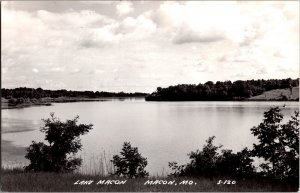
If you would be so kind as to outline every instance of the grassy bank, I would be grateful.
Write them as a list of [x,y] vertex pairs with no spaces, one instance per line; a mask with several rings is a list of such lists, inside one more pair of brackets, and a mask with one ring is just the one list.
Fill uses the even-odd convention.
[[[233,180],[235,179],[214,178],[210,179],[206,178],[184,178],[158,177],[135,179],[128,179],[112,177],[106,177],[94,175],[85,175],[77,173],[62,174],[50,173],[26,173],[19,169],[1,169],[1,191],[16,192],[34,192],[38,191],[49,192],[55,191],[64,192],[103,192],[108,191],[119,192],[128,191],[132,192],[137,191],[148,192],[152,191],[157,192],[209,192],[216,191],[227,192],[246,191],[250,192],[254,191],[263,192],[267,191],[270,192],[275,191],[279,192],[288,191],[296,191],[299,189],[285,183],[254,179],[244,180],[237,180],[235,184],[218,185],[219,180]],[[89,185],[85,185],[73,184],[79,180],[94,181]],[[162,180],[156,183],[161,183],[165,182],[174,184],[154,184],[150,185],[150,181],[146,185],[147,181],[151,179],[153,184],[156,180]],[[114,184],[120,182],[121,182],[126,180],[125,184]],[[96,184],[101,180],[102,180],[101,184]],[[109,181],[107,180],[118,180],[116,181]],[[185,183],[187,179],[189,183]]]
[[[9,109],[22,108],[34,106],[50,106],[52,102],[53,103],[59,103],[78,102],[83,102],[102,101],[106,101],[109,99],[99,98],[93,98],[75,97],[62,97],[54,98],[46,97],[48,98],[32,99],[27,99],[23,101],[21,102],[23,103],[17,103],[13,104],[9,103],[9,100],[4,98],[1,98],[2,107],[0,108],[5,109]],[[16,100],[18,99],[13,99]]]
[[298,101],[299,99],[299,87],[294,87],[291,89],[276,89],[268,91],[265,92],[260,95],[254,96],[248,99],[251,101]]

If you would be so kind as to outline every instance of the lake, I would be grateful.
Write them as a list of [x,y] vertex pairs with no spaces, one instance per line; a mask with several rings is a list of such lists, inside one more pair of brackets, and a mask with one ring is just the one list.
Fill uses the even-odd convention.
[[[127,141],[131,142],[132,146],[138,147],[139,152],[148,159],[148,165],[145,169],[153,175],[161,175],[169,172],[168,162],[172,161],[176,161],[183,164],[188,162],[188,158],[187,154],[203,147],[206,139],[211,136],[216,136],[215,145],[222,144],[224,148],[232,149],[237,152],[245,147],[252,147],[252,144],[256,142],[256,138],[252,135],[250,129],[260,123],[263,117],[263,112],[274,106],[278,106],[282,107],[286,105],[282,112],[285,116],[285,123],[294,111],[299,109],[299,102],[145,102],[144,99],[127,99],[125,100],[114,100],[98,102],[55,103],[51,106],[41,106],[18,109],[8,109],[2,110],[2,140],[12,142],[12,146],[19,148],[29,146],[32,140],[43,141],[44,135],[38,130],[42,124],[41,118],[49,118],[51,111],[62,120],[71,119],[78,115],[80,116],[79,123],[94,124],[93,129],[87,134],[81,137],[83,146],[83,150],[79,154],[84,160],[81,172],[88,172],[100,170],[99,165],[100,162],[104,168],[113,155],[120,152],[123,142]],[[8,147],[2,158],[2,164],[7,165],[17,162],[17,163],[26,164],[24,157],[25,151],[23,155]]]

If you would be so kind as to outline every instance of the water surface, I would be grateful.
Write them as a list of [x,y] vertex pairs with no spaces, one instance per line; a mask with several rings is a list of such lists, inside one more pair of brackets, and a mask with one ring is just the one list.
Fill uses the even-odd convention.
[[[141,154],[148,159],[148,165],[146,169],[153,175],[168,172],[168,162],[173,161],[185,164],[188,160],[188,153],[202,147],[209,136],[216,136],[215,144],[222,144],[224,148],[232,149],[237,152],[245,147],[250,147],[257,140],[251,133],[250,129],[260,123],[263,117],[263,112],[274,106],[282,106],[287,105],[283,109],[283,114],[288,117],[299,108],[299,102],[146,102],[143,100],[131,100],[121,101],[115,100],[111,101],[97,102],[55,103],[51,106],[42,106],[19,109],[8,109],[2,110],[2,140],[9,141],[17,148],[25,147],[31,144],[32,139],[38,141],[43,140],[43,134],[38,130],[42,124],[41,118],[48,118],[50,113],[53,112],[62,120],[74,118],[78,114],[80,118],[78,122],[87,124],[91,123],[95,126],[89,133],[82,137],[83,150],[80,153],[84,160],[83,170],[92,170],[101,162],[100,157],[108,162],[112,155],[119,152],[121,150],[123,142],[128,141],[134,146],[138,147]],[[3,164],[8,164],[12,161],[17,161],[21,163],[26,163],[25,158],[6,152],[6,157],[2,158]]]

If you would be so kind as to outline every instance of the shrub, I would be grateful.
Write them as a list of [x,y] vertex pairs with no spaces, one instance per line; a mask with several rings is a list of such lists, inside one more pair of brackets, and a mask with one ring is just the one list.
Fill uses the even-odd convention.
[[15,106],[17,102],[18,101],[13,98],[10,98],[8,101],[8,105],[13,106],[14,104]]
[[122,155],[114,155],[113,158],[112,162],[116,168],[116,170],[114,174],[118,176],[122,176],[131,178],[138,177],[146,177],[150,174],[144,170],[147,165],[147,159],[143,157],[142,157],[140,153],[138,153],[138,148],[136,147],[132,147],[130,143],[126,141],[123,145],[122,151],[119,153]]
[[212,176],[216,175],[217,171],[217,165],[220,159],[218,151],[222,146],[217,146],[213,145],[213,142],[215,138],[215,136],[211,137],[209,137],[206,141],[207,144],[203,147],[202,151],[198,150],[189,154],[189,156],[191,160],[191,162],[187,165],[185,170],[186,174],[196,176]]
[[205,144],[202,150],[198,150],[189,154],[190,162],[184,165],[179,165],[175,162],[170,162],[169,167],[174,171],[170,175],[179,176],[192,176],[211,177],[220,176],[243,177],[247,177],[252,175],[254,171],[254,168],[251,163],[253,161],[250,157],[250,151],[246,148],[241,151],[242,152],[232,153],[232,150],[221,150],[221,146],[215,146],[213,143],[215,136],[212,136],[207,139]]
[[232,150],[222,150],[219,161],[217,165],[217,170],[220,175],[230,175],[238,178],[242,178],[251,177],[254,173],[254,167],[252,164],[253,160],[251,157],[251,151],[247,149],[249,148],[244,148],[242,151],[235,153],[232,152]]
[[78,116],[71,120],[67,120],[66,122],[61,122],[58,118],[54,116],[54,113],[50,113],[51,117],[42,121],[46,124],[39,130],[45,134],[45,140],[48,141],[48,145],[42,142],[36,143],[34,140],[32,143],[27,149],[27,153],[25,157],[30,160],[30,164],[24,168],[28,171],[37,171],[60,172],[67,172],[75,170],[79,166],[81,165],[82,160],[79,158],[75,158],[75,154],[81,149],[82,145],[79,136],[85,134],[92,129],[92,125],[77,124],[79,118]]

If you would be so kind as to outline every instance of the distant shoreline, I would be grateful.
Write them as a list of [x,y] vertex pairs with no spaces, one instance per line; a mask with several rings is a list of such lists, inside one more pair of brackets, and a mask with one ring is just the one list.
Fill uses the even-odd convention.
[[[97,98],[65,97],[61,97],[57,98],[45,98],[33,100],[28,99],[28,100],[23,103],[14,105],[9,105],[8,100],[3,98],[1,100],[1,109],[20,109],[28,107],[43,106],[51,106],[53,102],[54,103],[63,103],[84,102],[101,102],[110,101],[114,99],[119,99],[119,100],[131,98],[146,98],[144,97],[111,97],[107,98],[105,97]],[[295,99],[284,100],[278,99],[269,99],[257,97],[253,97],[251,98],[240,100],[177,100],[173,100],[145,101],[148,102],[299,102],[299,100]]]
[[157,94],[158,93],[152,94],[153,96],[150,95],[144,99],[147,101],[154,101],[158,102],[159,101],[163,102],[174,101],[182,102],[187,101],[239,101],[243,102],[256,101],[262,101],[260,102],[269,101],[285,101],[283,102],[299,101],[299,86],[295,87],[282,89],[274,89],[267,91],[266,91],[259,95],[254,96],[247,98],[238,98],[238,97],[231,99],[225,100],[227,99],[221,100],[209,100],[209,98],[201,100],[194,99],[190,99],[183,97],[179,99],[174,98],[170,97],[173,95],[171,95],[168,97],[162,97]]
[[51,106],[53,102],[58,103],[79,102],[85,101],[83,102],[94,101],[106,101],[103,99],[98,99],[82,98],[64,97],[54,98],[46,97],[48,98],[34,99],[28,99],[23,102],[19,104],[14,104],[16,105],[9,104],[8,100],[3,98],[1,100],[1,109],[15,109],[28,107],[37,106]]
[[47,98],[33,99],[27,99],[23,102],[19,104],[13,105],[9,104],[8,99],[2,98],[1,99],[1,109],[16,109],[29,107],[38,106],[51,106],[53,102],[54,103],[63,103],[82,102],[96,102],[94,101],[101,102],[110,101],[114,99],[120,99],[120,100],[128,98],[145,98],[143,97],[103,97],[95,98],[75,97],[61,97],[55,98],[45,97]]

